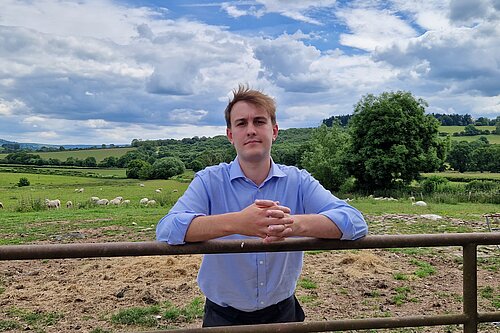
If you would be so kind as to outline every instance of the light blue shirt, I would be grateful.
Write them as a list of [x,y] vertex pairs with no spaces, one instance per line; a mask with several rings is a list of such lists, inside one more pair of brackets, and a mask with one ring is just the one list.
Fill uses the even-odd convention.
[[[222,214],[230,212],[238,212],[250,205],[257,199],[264,199],[277,201],[291,209],[291,214],[322,214],[332,220],[341,231],[343,240],[352,240],[366,235],[368,228],[363,216],[358,210],[334,196],[306,171],[293,167],[272,163],[270,173],[262,184],[258,186],[244,175],[236,158],[233,162],[210,167],[198,172],[189,187],[166,216],[159,221],[156,230],[157,240],[173,245],[183,244],[187,230],[192,220],[198,216]],[[222,306],[231,306],[243,311],[254,311],[277,303],[293,295],[302,268],[303,256],[302,250],[292,252],[283,252],[228,254],[205,254],[198,275],[198,283],[201,290],[208,299]],[[255,238],[241,235],[230,235],[219,239],[242,239]]]

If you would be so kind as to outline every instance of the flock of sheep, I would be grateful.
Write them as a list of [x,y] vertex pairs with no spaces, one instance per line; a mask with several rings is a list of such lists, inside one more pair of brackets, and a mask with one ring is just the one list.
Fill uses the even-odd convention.
[[[115,197],[115,198],[110,200],[93,196],[89,200],[92,204],[101,206],[112,205],[127,205],[131,204],[131,200],[125,199],[120,196]],[[57,209],[61,208],[61,199],[50,199],[46,198],[44,202],[46,207],[49,209]],[[139,200],[139,204],[142,206],[153,206],[157,205],[157,200],[151,199],[144,197]],[[66,208],[73,208],[73,202],[69,200],[65,203]],[[78,188],[74,189],[75,193],[83,193],[85,188]],[[162,188],[155,189],[155,193],[162,193]],[[4,204],[0,201],[0,209],[4,208]],[[179,192],[175,188],[172,193]],[[144,187],[144,184],[138,184],[142,187]]]

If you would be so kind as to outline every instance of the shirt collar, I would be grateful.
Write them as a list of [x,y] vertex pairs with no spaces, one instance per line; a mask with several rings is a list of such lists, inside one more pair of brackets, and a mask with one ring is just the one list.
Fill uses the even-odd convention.
[[[240,166],[238,159],[238,157],[236,157],[230,164],[230,168],[229,172],[230,176],[230,181],[233,181],[234,179],[241,178],[246,178]],[[268,175],[263,183],[267,182],[270,179],[274,177],[285,177],[286,175],[274,162],[271,157],[271,166],[270,171]]]

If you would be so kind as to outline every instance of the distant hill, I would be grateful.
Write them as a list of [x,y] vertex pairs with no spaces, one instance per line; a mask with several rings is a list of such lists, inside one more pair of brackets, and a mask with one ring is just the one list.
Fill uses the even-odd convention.
[[[13,145],[18,144],[20,149],[25,149],[38,150],[42,148],[42,147],[53,148],[59,148],[61,145],[45,144],[39,143],[23,143],[1,139],[0,140],[0,146],[4,145],[5,144],[9,144]],[[100,145],[86,145],[82,144],[80,145],[63,145],[62,146],[66,149],[89,148],[95,147],[100,149]],[[114,145],[117,146],[125,146],[123,145]]]

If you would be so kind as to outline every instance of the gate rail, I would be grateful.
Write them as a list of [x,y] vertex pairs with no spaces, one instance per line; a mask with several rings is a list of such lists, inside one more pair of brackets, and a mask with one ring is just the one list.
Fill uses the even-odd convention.
[[[0,260],[21,260],[110,257],[198,254],[295,251],[310,250],[333,250],[425,247],[459,246],[463,247],[463,314],[414,316],[383,318],[373,318],[311,322],[219,327],[169,330],[168,332],[182,333],[213,332],[250,333],[273,332],[319,332],[364,329],[376,329],[463,324],[465,333],[477,332],[478,324],[485,322],[500,322],[500,312],[477,312],[477,245],[500,245],[500,231],[492,233],[462,233],[395,235],[373,235],[354,241],[329,240],[309,238],[297,238],[275,243],[264,244],[259,240],[214,240],[198,243],[191,243],[180,246],[172,246],[162,242],[123,242],[101,243],[82,243],[39,245],[12,245],[0,246]],[[155,330],[148,333],[159,333],[168,331]]]

